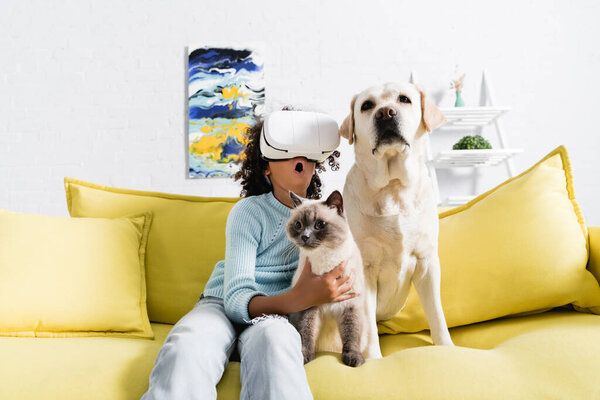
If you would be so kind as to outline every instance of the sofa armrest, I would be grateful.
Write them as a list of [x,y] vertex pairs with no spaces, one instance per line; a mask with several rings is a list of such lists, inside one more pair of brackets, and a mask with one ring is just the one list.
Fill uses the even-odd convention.
[[600,283],[600,226],[593,226],[588,228],[589,240],[590,253],[589,255],[588,268]]

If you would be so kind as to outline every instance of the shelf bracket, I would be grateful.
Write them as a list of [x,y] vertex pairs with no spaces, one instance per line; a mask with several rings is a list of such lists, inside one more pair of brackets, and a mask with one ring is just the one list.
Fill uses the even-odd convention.
[[[482,87],[480,101],[480,105],[483,106],[489,105],[491,106],[495,105],[494,99],[491,87],[487,73],[487,72],[484,68],[482,78]],[[500,118],[496,118],[493,122],[495,126],[499,141],[502,148],[509,148],[504,132],[502,121]],[[511,179],[514,175],[514,167],[512,157],[510,157],[505,160],[505,163],[509,177]],[[487,99],[488,104],[485,103]]]

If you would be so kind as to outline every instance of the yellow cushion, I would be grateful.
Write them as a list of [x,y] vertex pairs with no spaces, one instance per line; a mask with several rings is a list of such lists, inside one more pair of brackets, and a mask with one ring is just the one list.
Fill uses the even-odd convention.
[[94,336],[107,336],[153,338],[146,308],[146,297],[144,260],[147,237],[151,221],[151,212],[116,219],[74,218],[24,214],[0,209],[0,336],[55,337]]
[[[314,399],[533,399],[600,399],[600,387],[597,383],[598,363],[600,356],[600,316],[566,311],[553,311],[525,317],[508,318],[454,328],[450,331],[457,347],[432,346],[428,332],[380,336],[380,342],[384,359],[368,361],[359,368],[351,368],[342,364],[339,354],[318,353],[315,360],[305,366]],[[134,340],[115,338],[44,339],[28,338],[0,338],[0,378],[0,398],[26,400],[40,399],[59,400],[138,400],[148,388],[148,379],[158,352],[173,325],[151,324],[156,336],[154,340]],[[217,388],[219,400],[238,400],[240,395],[240,363],[230,361]]]
[[[570,162],[565,148],[561,145],[528,170],[461,206],[440,214],[439,253],[442,272],[441,293],[444,312],[449,327],[464,325],[508,315],[544,311],[561,305],[572,304],[579,310],[600,313],[600,289],[597,281],[586,267],[588,256],[587,230],[574,194]],[[379,323],[379,333],[418,332],[429,327],[416,292],[412,286],[405,308],[391,319]]]
[[148,239],[146,262],[146,279],[148,294],[148,313],[151,322],[175,323],[191,309],[197,301],[217,261],[224,259],[225,247],[225,228],[227,216],[232,207],[240,198],[199,197],[114,188],[95,184],[65,177],[65,185],[68,207],[71,217],[116,217],[145,210],[152,210],[153,220]]

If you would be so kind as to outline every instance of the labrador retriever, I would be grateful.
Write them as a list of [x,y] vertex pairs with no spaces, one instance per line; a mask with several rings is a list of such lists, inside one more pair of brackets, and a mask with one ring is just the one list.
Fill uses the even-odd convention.
[[[370,310],[376,309],[376,318],[371,318],[373,323],[391,318],[403,308],[412,282],[416,289],[430,327],[433,342],[437,345],[453,345],[443,312],[440,293],[441,272],[438,251],[438,238],[439,224],[436,200],[426,165],[428,133],[445,122],[445,116],[428,98],[421,87],[408,83],[388,83],[371,87],[354,96],[351,102],[351,111],[340,126],[340,135],[354,145],[355,162],[347,176],[343,191],[349,225],[362,255],[369,292]],[[380,357],[380,348],[370,350],[374,357]]]

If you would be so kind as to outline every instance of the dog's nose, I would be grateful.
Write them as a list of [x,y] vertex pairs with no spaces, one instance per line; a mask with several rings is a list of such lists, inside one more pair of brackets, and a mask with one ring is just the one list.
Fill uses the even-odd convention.
[[304,242],[305,244],[309,238],[310,237],[306,235],[302,235],[301,237]]
[[397,114],[395,109],[390,106],[385,106],[383,107],[382,107],[377,111],[375,115],[376,119],[381,120],[381,119],[386,120],[393,118],[396,114]]

